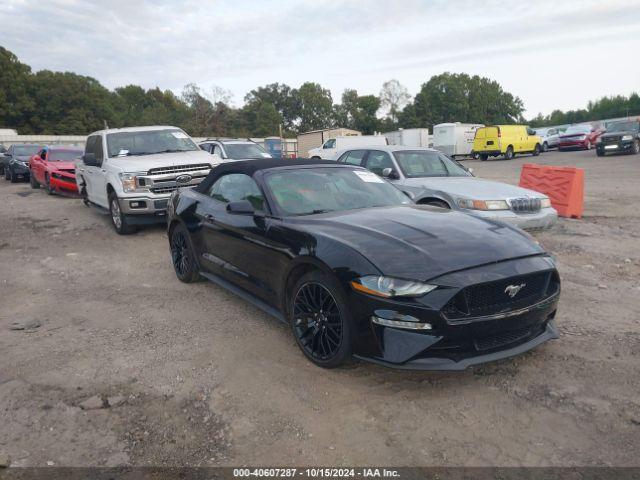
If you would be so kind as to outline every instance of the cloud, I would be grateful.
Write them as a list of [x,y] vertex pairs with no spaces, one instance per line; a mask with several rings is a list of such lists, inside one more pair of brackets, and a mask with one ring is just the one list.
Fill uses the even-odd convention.
[[0,5],[0,43],[36,69],[66,70],[94,77],[110,88],[130,84],[173,90],[178,93],[186,83],[195,82],[206,88],[215,84],[232,90],[237,104],[251,88],[277,81],[296,86],[305,81],[315,81],[331,89],[335,99],[346,88],[355,88],[362,93],[377,93],[383,81],[396,77],[414,93],[432,75],[448,70],[489,76],[523,99],[530,114],[584,106],[588,100],[610,93],[630,94],[640,74],[632,44],[640,32],[640,2],[636,0],[553,0],[488,0],[480,3],[472,0],[405,0],[396,3],[385,0],[266,1],[234,0],[199,1],[195,0],[85,0],[4,0]]

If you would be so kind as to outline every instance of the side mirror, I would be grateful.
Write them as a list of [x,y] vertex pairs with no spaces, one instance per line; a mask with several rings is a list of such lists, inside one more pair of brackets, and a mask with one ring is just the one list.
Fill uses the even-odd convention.
[[227,206],[227,210],[229,213],[241,215],[254,215],[255,210],[251,203],[247,200],[241,200],[239,201],[229,202]]
[[382,176],[385,178],[392,179],[398,179],[399,177],[397,173],[393,168],[387,167],[388,168],[384,168],[382,172]]

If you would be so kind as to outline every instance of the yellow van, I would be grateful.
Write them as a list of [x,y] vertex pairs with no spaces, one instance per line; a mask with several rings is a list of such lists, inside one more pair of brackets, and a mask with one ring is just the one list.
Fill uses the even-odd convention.
[[505,159],[510,160],[518,153],[531,153],[535,156],[539,155],[541,151],[541,138],[535,134],[533,130],[526,126],[520,125],[496,125],[483,127],[477,129],[475,135],[472,154],[479,156],[482,161],[486,160],[491,156],[498,156],[503,155]]

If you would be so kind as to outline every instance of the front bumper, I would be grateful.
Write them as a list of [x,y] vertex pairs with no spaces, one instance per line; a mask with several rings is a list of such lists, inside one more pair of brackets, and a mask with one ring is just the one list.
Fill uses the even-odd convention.
[[[509,282],[526,277],[549,274],[549,278],[558,278],[550,257],[538,256],[514,260],[454,273],[429,281],[442,287],[418,299],[398,301],[384,299],[351,291],[349,301],[356,331],[354,347],[354,354],[357,358],[396,368],[426,370],[463,370],[469,366],[518,355],[558,336],[554,321],[560,293],[559,279],[556,283],[548,283],[545,292],[540,299],[514,309],[502,308],[499,313],[483,316],[456,317],[445,313],[453,301],[466,293],[461,292],[466,288],[478,286],[488,282]],[[380,325],[372,319],[376,317],[381,318],[413,319],[430,325],[429,329],[408,329]]]
[[76,181],[75,176],[67,176],[59,174],[53,172],[49,178],[49,183],[52,189],[60,193],[74,194],[78,194],[78,189]]
[[516,213],[510,210],[485,211],[475,210],[463,210],[466,212],[474,214],[488,219],[501,221],[525,230],[532,229],[530,230],[546,229],[551,227],[557,223],[558,215],[556,210],[552,208],[544,208],[536,213]]
[[612,153],[631,153],[633,148],[634,140],[628,141],[621,141],[614,143],[606,143],[600,142],[596,144],[596,148],[597,152],[601,154]]
[[127,215],[147,215],[156,216],[165,219],[167,206],[170,195],[154,195],[142,196],[120,197],[120,207],[122,212]]
[[10,171],[16,176],[20,178],[30,178],[30,171],[28,166],[20,162],[13,162],[9,164]]
[[576,140],[574,141],[563,141],[559,142],[558,147],[560,150],[567,149],[586,149],[587,147],[587,140]]

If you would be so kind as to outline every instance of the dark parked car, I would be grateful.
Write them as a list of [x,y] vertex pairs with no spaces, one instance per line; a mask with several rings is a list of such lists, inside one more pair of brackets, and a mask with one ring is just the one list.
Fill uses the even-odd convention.
[[453,370],[522,353],[558,336],[554,323],[561,284],[552,258],[526,233],[508,225],[463,213],[431,206],[419,206],[385,180],[360,167],[319,160],[279,161],[267,159],[224,163],[212,169],[207,178],[195,188],[183,188],[173,193],[168,205],[168,236],[175,273],[182,282],[192,282],[204,277],[232,291],[289,324],[300,348],[308,358],[321,367],[336,367],[353,356],[389,366],[414,369]]
[[598,156],[603,156],[607,153],[623,153],[636,154],[640,153],[640,121],[636,120],[630,120],[628,121],[619,121],[609,124],[605,133],[601,135],[596,145],[596,152]]
[[21,179],[24,180],[29,180],[29,158],[36,153],[41,147],[37,145],[22,145],[16,144],[10,146],[5,155],[1,160],[0,169],[0,174],[4,174],[5,179],[14,183]]

